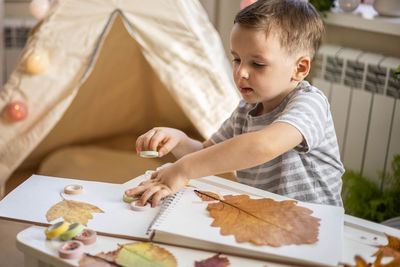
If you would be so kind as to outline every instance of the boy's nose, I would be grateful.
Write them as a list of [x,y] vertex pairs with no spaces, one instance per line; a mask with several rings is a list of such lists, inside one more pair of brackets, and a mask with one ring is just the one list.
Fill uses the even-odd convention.
[[239,67],[237,73],[239,78],[243,79],[247,79],[249,78],[249,74],[247,70],[245,70],[247,69],[243,67]]

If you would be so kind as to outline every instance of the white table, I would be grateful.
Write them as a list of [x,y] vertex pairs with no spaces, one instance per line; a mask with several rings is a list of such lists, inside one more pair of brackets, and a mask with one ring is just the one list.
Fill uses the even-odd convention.
[[[400,238],[400,230],[354,217],[346,215],[344,216],[342,254],[341,263],[345,263],[354,265],[354,256],[359,255],[368,262],[373,262],[375,258],[371,256],[377,251],[376,245],[387,245],[387,240],[385,233]],[[61,243],[59,240],[46,240],[44,233],[44,227],[33,226],[20,232],[17,236],[17,248],[25,254],[25,266],[66,266],[77,265],[78,260],[64,260],[59,258],[57,250]],[[258,189],[216,177],[207,177],[196,180],[200,189],[207,184],[218,189],[225,189],[230,192],[235,192],[239,194],[246,194],[261,197],[268,197],[271,193]],[[170,251],[176,258],[179,266],[194,266],[194,262],[198,261],[211,257],[216,254],[215,250],[210,252],[167,245],[159,245]],[[85,247],[86,252],[93,255],[103,252],[106,253],[117,249],[119,244],[123,244],[133,242],[132,240],[100,236],[95,244]],[[228,257],[232,266],[289,266],[229,255]],[[137,182],[136,178],[124,184],[127,188],[134,187]]]
[[[17,238],[17,248],[24,253],[25,260],[24,258],[25,267],[38,267],[61,266],[77,266],[80,259],[70,260],[65,260],[58,257],[57,249],[62,242],[55,240],[46,240],[44,233],[45,227],[32,226],[18,233]],[[216,253],[179,247],[160,244],[155,244],[166,249],[175,256],[178,266],[194,266],[195,261],[200,261],[216,255]],[[102,236],[98,236],[97,242],[91,245],[85,246],[85,252],[94,255],[101,252],[107,252],[115,250],[118,248],[118,244],[123,244],[137,242],[132,240]],[[285,267],[289,265],[286,265],[268,262],[228,255],[221,254],[222,258],[227,256],[232,266],[258,267],[267,265],[271,267]]]
[[[354,256],[359,255],[369,262],[373,262],[375,258],[371,256],[377,251],[376,245],[384,245],[388,243],[384,233],[400,237],[400,230],[371,222],[354,217],[345,215],[344,230],[343,259],[344,263],[354,264]],[[44,227],[32,226],[18,233],[17,238],[17,248],[25,254],[25,267],[72,266],[78,265],[78,260],[65,260],[58,257],[57,250],[61,243],[59,240],[46,240],[44,233]],[[194,266],[194,262],[198,261],[211,257],[217,253],[160,244],[156,244],[171,252],[176,258],[179,266]],[[94,255],[101,252],[108,252],[117,249],[117,245],[136,242],[132,240],[116,238],[104,236],[99,236],[96,243],[85,247],[85,252]],[[228,257],[232,266],[269,266],[273,267],[288,266],[288,265],[262,261],[229,255],[221,255]]]

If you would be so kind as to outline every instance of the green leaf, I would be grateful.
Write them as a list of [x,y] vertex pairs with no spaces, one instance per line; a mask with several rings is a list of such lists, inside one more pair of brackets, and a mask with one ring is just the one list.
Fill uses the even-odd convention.
[[130,266],[153,267],[174,267],[178,265],[175,258],[170,252],[165,249],[150,243],[140,242],[127,244],[122,246],[115,261],[118,264],[122,266]]
[[334,7],[334,0],[310,0],[309,2],[313,5],[318,12],[324,17],[326,17],[326,12],[327,12],[332,8]]

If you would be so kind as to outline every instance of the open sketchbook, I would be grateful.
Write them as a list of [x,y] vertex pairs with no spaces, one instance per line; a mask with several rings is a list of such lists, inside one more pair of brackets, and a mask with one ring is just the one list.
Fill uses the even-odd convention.
[[87,227],[104,234],[119,237],[149,241],[153,241],[250,257],[308,265],[323,265],[332,266],[337,265],[342,256],[343,230],[343,208],[299,202],[298,205],[313,210],[312,216],[321,219],[318,240],[315,244],[308,245],[293,245],[277,247],[263,246],[256,246],[249,243],[236,243],[234,236],[221,236],[220,228],[210,226],[213,220],[206,209],[207,204],[197,204],[200,199],[194,192],[194,188],[205,191],[209,191],[224,195],[231,194],[235,195],[246,194],[253,198],[267,197],[279,201],[289,199],[284,197],[214,176],[191,180],[190,184],[194,187],[188,187],[174,195],[167,198],[159,206],[143,212],[136,212],[131,210],[128,204],[122,201],[123,192],[127,189],[134,187],[147,178],[144,174],[124,184],[116,184],[33,175],[4,198],[0,203],[0,217],[4,218],[31,222],[43,225],[50,225],[62,220],[61,218],[48,222],[46,218],[47,211],[54,205],[63,200],[60,195],[66,185],[78,184],[83,186],[84,190],[83,194],[77,195],[63,195],[66,199],[79,201],[94,205],[103,210],[105,213],[93,213],[93,218],[88,221]]

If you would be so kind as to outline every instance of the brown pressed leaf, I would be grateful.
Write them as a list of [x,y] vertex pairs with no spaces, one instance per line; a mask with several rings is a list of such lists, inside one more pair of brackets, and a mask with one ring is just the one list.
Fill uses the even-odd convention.
[[64,199],[64,200],[54,205],[50,208],[46,214],[47,221],[49,222],[61,217],[66,221],[70,223],[75,223],[79,222],[86,226],[87,226],[88,220],[93,218],[93,215],[90,213],[103,213],[103,211],[97,207],[93,205],[82,202],[72,200],[68,200]]
[[[223,235],[234,235],[237,242],[250,242],[256,245],[267,245],[275,247],[294,244],[298,245],[303,244],[311,244],[318,241],[319,223],[320,219],[311,216],[312,211],[303,207],[297,206],[297,201],[293,200],[277,201],[268,198],[258,199],[252,199],[246,195],[227,195],[220,202],[212,204],[208,204],[207,209],[215,221],[210,225],[221,228],[220,233]],[[209,201],[219,199],[218,195],[210,192],[195,191],[198,196],[204,201]]]
[[230,265],[229,259],[226,257],[220,257],[220,255],[218,254],[206,259],[201,261],[195,261],[195,267],[225,267]]

